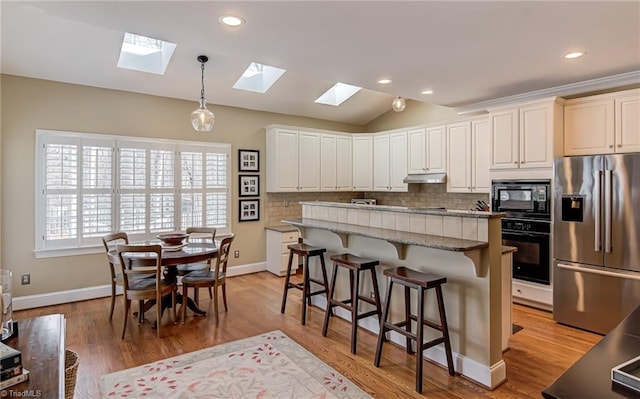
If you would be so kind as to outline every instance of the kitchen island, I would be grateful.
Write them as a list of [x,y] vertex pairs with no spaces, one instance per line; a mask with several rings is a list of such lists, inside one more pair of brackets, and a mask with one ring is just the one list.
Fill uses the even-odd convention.
[[[302,202],[302,219],[282,220],[298,228],[305,242],[327,248],[326,261],[332,255],[345,252],[379,260],[378,281],[383,290],[386,285],[382,272],[385,268],[405,266],[446,276],[448,281],[443,290],[456,371],[460,374],[492,390],[506,380],[506,366],[502,358],[505,314],[510,314],[510,303],[503,306],[502,274],[501,213],[466,211],[451,211],[436,209],[320,202]],[[403,317],[401,291],[395,291],[390,315],[392,320]],[[437,346],[424,352],[426,357],[442,365],[446,364],[444,349]],[[425,317],[432,320],[438,320],[438,311],[434,296],[427,294]],[[347,297],[349,290],[349,279],[339,279],[336,286],[336,297]],[[361,320],[360,325],[376,333],[379,329],[378,320],[374,317]],[[313,303],[322,308],[326,307],[326,298],[316,295]],[[391,339],[404,347],[405,341],[402,336],[391,333]],[[371,291],[371,281],[365,280],[362,292]],[[426,331],[425,340],[434,339],[436,332]],[[338,316],[349,318],[348,313],[341,314],[338,309]],[[318,268],[311,266],[312,271],[319,273]]]

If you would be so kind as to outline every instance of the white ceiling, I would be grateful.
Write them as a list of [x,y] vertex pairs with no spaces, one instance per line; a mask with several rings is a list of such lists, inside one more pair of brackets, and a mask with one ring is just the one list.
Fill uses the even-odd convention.
[[[200,66],[195,57],[202,53],[209,57],[205,73],[207,103],[319,118],[363,125],[388,111],[396,94],[414,100],[467,109],[477,103],[596,79],[618,85],[621,80],[600,79],[622,74],[627,79],[640,84],[640,2],[543,1],[525,2],[337,1],[177,2],[162,1],[120,2],[75,1],[17,2],[1,1],[1,73],[191,100],[196,108],[200,90]],[[122,39],[126,31],[178,43],[164,77],[116,68]],[[233,85],[252,60],[288,70],[265,95],[232,89]],[[313,101],[337,81],[365,88],[339,107],[317,104]],[[246,19],[246,25],[233,29],[218,24],[218,16],[229,13]],[[587,51],[586,57],[567,61],[562,55],[575,50]],[[394,81],[385,87],[376,82],[386,76]],[[419,93],[428,87],[436,92],[430,96]]]

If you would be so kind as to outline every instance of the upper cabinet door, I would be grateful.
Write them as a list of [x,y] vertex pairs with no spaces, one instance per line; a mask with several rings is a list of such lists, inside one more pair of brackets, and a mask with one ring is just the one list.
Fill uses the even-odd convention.
[[276,128],[267,130],[267,192],[291,192],[298,191],[298,131],[294,130]]
[[393,191],[407,191],[407,184],[403,182],[404,179],[407,175],[407,132],[401,132],[399,133],[392,133],[389,137],[389,189]]
[[421,174],[427,172],[427,146],[426,131],[423,127],[419,129],[413,129],[408,131],[408,174]]
[[593,98],[571,100],[566,103],[564,110],[564,155],[584,155],[609,154],[614,152],[614,99],[610,97],[597,97]]
[[374,136],[373,143],[373,176],[374,190],[379,191],[386,191],[390,190],[390,138],[388,134]]
[[491,127],[489,118],[483,118],[471,121],[472,141],[472,155],[473,161],[471,174],[472,190],[474,192],[490,193],[491,189],[490,166],[490,147]]
[[491,137],[491,169],[507,169],[518,168],[519,154],[519,143],[518,108],[491,113],[491,124],[492,128]]
[[521,107],[519,115],[520,127],[520,145],[519,168],[528,168],[553,167],[553,150],[554,128],[554,111],[553,104],[544,103],[530,106]]
[[353,169],[352,136],[337,136],[336,151],[337,158],[336,161],[336,186],[338,191],[352,191]]
[[426,128],[427,154],[426,153],[427,162],[427,173],[446,173],[447,162],[446,159],[446,130],[445,125]]
[[[300,191],[320,191],[320,134],[318,133],[299,131],[299,159],[298,178]],[[285,152],[283,156],[288,156]]]
[[353,189],[356,191],[369,191],[373,190],[373,138],[369,135],[355,134],[353,138]]
[[615,152],[640,152],[640,90],[635,90],[624,96],[617,97],[615,100],[615,112],[616,116],[615,131],[615,139],[616,143],[615,148]]
[[321,166],[320,170],[321,180],[321,191],[335,191],[337,188],[336,176],[337,168],[337,136],[328,134],[321,134]]
[[459,192],[466,193],[471,192],[471,167],[472,159],[470,122],[460,122],[446,125],[447,133],[448,164],[447,171],[447,192]]

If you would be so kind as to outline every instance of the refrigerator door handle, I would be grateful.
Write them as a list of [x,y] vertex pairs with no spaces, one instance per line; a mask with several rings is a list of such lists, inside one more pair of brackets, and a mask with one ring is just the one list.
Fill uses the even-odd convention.
[[600,225],[601,215],[601,205],[600,201],[601,197],[601,189],[602,171],[597,170],[593,172],[594,176],[594,181],[595,185],[594,190],[594,218],[595,224],[594,233],[594,248],[595,252],[599,252],[602,248],[601,235],[601,229]]
[[564,269],[577,272],[588,273],[620,278],[635,280],[640,280],[640,274],[636,273],[635,274],[627,273],[618,273],[606,270],[602,267],[603,270],[570,265],[558,263],[556,265],[559,269]]
[[604,238],[605,252],[609,253],[612,252],[612,230],[611,226],[612,214],[612,170],[606,170],[604,176],[605,180],[604,201],[604,215],[605,231]]

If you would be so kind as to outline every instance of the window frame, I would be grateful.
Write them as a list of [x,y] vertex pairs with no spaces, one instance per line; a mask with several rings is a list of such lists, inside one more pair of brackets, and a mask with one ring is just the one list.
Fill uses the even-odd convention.
[[[188,226],[181,226],[183,220],[181,215],[182,177],[181,153],[185,151],[203,153],[203,179],[206,180],[207,154],[223,154],[226,158],[226,170],[223,175],[226,184],[208,192],[206,181],[203,181],[202,191],[205,200],[203,204],[202,220],[206,220],[206,198],[208,193],[224,193],[225,202],[224,225],[213,225],[220,235],[231,234],[232,189],[231,144],[152,138],[147,138],[113,135],[36,129],[36,141],[35,161],[36,167],[35,186],[35,234],[34,251],[36,258],[64,256],[98,253],[103,251],[100,233],[85,235],[82,230],[83,213],[82,198],[77,198],[76,221],[76,237],[57,240],[45,240],[47,195],[53,191],[45,188],[46,170],[45,149],[47,144],[69,144],[77,146],[76,169],[77,184],[75,189],[60,189],[55,191],[66,192],[75,191],[77,195],[91,194],[92,189],[83,188],[83,149],[85,145],[110,146],[112,150],[111,165],[111,187],[106,191],[111,191],[111,226],[113,231],[119,231],[121,219],[120,199],[123,191],[140,192],[145,194],[145,232],[130,234],[130,240],[135,241],[154,239],[159,232],[183,230]],[[145,159],[145,188],[129,190],[120,188],[120,152],[121,148],[143,148],[148,154],[153,150],[173,151],[173,188],[153,187],[149,171],[150,159]],[[150,200],[153,194],[162,192],[173,194],[173,229],[161,229],[152,230]],[[104,194],[105,188],[98,188],[92,190]]]

